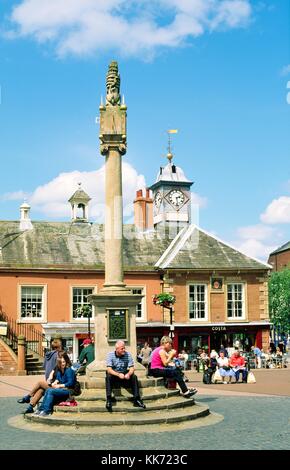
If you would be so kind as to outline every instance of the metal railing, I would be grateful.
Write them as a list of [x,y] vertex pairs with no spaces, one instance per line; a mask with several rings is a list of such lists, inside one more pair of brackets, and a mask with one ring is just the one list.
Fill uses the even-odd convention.
[[45,353],[43,343],[45,340],[45,336],[37,330],[30,324],[24,323],[19,323],[14,319],[9,318],[4,312],[0,312],[0,320],[7,322],[7,336],[1,336],[2,338],[14,351],[17,355],[18,340],[18,336],[23,335],[26,340],[26,350],[30,349],[31,350],[43,358]]

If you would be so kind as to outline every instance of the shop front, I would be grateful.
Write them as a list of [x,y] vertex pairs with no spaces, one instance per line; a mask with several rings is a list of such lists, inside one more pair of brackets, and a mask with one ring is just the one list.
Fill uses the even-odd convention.
[[[50,323],[43,325],[46,340],[50,343],[51,339],[55,337],[61,337],[64,350],[68,352],[70,359],[74,362],[77,360],[81,352],[83,340],[88,337],[88,332],[86,324],[59,323]],[[94,326],[92,326],[92,332],[90,336],[93,341],[94,338]]]
[[[264,323],[252,322],[254,323],[240,324],[236,323],[230,324],[213,324],[200,326],[198,325],[185,325],[175,324],[173,334],[173,340],[174,348],[179,352],[184,349],[191,354],[197,354],[199,349],[203,349],[207,352],[213,349],[219,351],[221,344],[225,347],[238,348],[246,352],[250,351],[251,346],[255,346],[266,349],[269,347],[270,339],[270,323],[262,322]],[[152,348],[159,344],[160,338],[164,335],[170,334],[169,325],[160,325],[160,327],[137,327],[137,344],[143,344],[146,340]]]

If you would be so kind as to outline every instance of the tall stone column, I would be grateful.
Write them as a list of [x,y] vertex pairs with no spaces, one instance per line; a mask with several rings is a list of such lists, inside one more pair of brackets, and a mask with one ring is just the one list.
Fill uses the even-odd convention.
[[87,376],[103,377],[106,367],[105,361],[107,353],[113,350],[117,339],[124,340],[127,350],[131,352],[134,359],[136,355],[136,306],[142,300],[142,295],[133,295],[130,289],[126,288],[123,277],[123,210],[122,187],[122,157],[126,152],[126,129],[127,109],[125,102],[121,104],[120,91],[120,79],[117,62],[111,62],[107,75],[106,87],[107,89],[106,104],[100,106],[100,152],[106,157],[105,170],[105,201],[106,205],[105,220],[105,283],[98,294],[90,296],[88,300],[92,303],[95,317],[95,361],[87,367]]

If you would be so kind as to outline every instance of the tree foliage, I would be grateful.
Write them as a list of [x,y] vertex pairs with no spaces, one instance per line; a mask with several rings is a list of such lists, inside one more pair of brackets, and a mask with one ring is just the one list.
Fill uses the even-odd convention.
[[269,299],[270,317],[276,328],[277,328],[282,332],[286,334],[290,334],[290,269],[285,269],[282,271],[273,273],[270,278],[269,285]]

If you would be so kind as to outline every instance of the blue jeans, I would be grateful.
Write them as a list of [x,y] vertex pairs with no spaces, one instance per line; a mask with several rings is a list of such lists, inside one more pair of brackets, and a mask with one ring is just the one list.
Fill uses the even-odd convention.
[[65,400],[69,397],[70,393],[71,392],[67,389],[58,389],[51,388],[47,389],[44,396],[43,401],[40,407],[40,411],[44,411],[47,413],[52,413],[54,404],[60,403],[60,402]]
[[242,380],[245,381],[247,380],[247,371],[246,369],[242,369],[235,372],[236,381],[239,381],[239,377],[242,372]]

